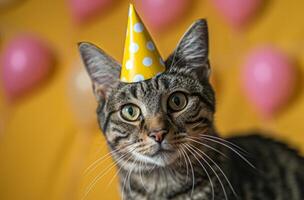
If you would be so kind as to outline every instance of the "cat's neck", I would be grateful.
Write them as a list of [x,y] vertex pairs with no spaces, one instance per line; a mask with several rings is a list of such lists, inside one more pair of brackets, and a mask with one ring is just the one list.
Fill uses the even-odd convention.
[[126,193],[132,193],[129,195],[146,196],[168,196],[176,194],[182,191],[191,190],[193,186],[200,184],[204,181],[207,188],[209,184],[208,179],[204,179],[202,172],[199,172],[195,166],[193,166],[194,180],[192,174],[192,170],[189,165],[188,172],[181,168],[170,169],[172,168],[155,168],[154,170],[147,172],[134,172],[122,171],[120,176],[121,180],[121,189]]
[[[226,184],[223,173],[229,177],[226,169],[223,160],[225,160],[222,155],[213,153],[206,152],[214,162],[212,162],[206,158],[201,157],[201,158],[190,155],[188,161],[182,159],[178,161],[185,164],[163,167],[157,167],[150,171],[140,172],[142,171],[132,172],[122,170],[120,176],[121,188],[123,192],[129,195],[136,195],[140,198],[145,196],[158,197],[162,196],[167,197],[178,195],[181,193],[189,193],[198,188],[205,190],[209,196],[213,186],[220,178]],[[191,166],[188,162],[191,161]],[[216,147],[220,150],[222,148]],[[136,197],[131,199],[137,199]]]

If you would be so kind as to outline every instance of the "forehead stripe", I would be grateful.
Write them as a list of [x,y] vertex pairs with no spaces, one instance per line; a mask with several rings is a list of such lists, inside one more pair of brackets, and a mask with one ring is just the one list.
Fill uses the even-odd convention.
[[130,93],[133,97],[137,99],[138,98],[137,93],[137,85],[133,85],[130,89]]

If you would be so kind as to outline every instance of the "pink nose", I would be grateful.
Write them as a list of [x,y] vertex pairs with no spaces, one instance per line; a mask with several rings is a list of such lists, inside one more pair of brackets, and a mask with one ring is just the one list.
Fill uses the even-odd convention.
[[149,137],[153,138],[156,142],[161,143],[165,137],[168,131],[163,129],[159,130],[154,130],[149,133]]

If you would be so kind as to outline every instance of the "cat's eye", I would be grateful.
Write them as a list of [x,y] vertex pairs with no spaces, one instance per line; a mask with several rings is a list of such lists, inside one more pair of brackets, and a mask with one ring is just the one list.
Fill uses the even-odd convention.
[[168,104],[169,108],[173,110],[174,111],[179,111],[185,108],[187,104],[187,98],[184,93],[179,92],[175,92],[177,93],[174,93],[170,96],[168,100]]
[[121,110],[121,116],[126,120],[131,121],[135,121],[139,118],[140,114],[141,113],[139,108],[135,105],[131,104],[128,104],[124,106],[123,107]]

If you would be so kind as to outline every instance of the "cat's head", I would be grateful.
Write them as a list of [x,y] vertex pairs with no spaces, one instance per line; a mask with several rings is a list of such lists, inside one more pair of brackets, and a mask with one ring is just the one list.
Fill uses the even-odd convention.
[[166,68],[165,72],[151,79],[140,82],[132,83],[126,83],[120,82],[120,64],[100,49],[93,45],[88,43],[80,43],[79,48],[87,70],[92,80],[94,93],[99,103],[97,113],[100,126],[112,151],[114,157],[118,163],[122,163],[126,167],[137,162],[145,163],[148,166],[168,166],[175,163],[182,156],[185,148],[193,143],[193,139],[199,138],[201,134],[212,134],[213,128],[213,116],[215,109],[215,99],[213,90],[209,83],[210,66],[208,60],[208,35],[207,24],[205,20],[198,20],[191,26],[182,38],[175,50],[165,62]]

